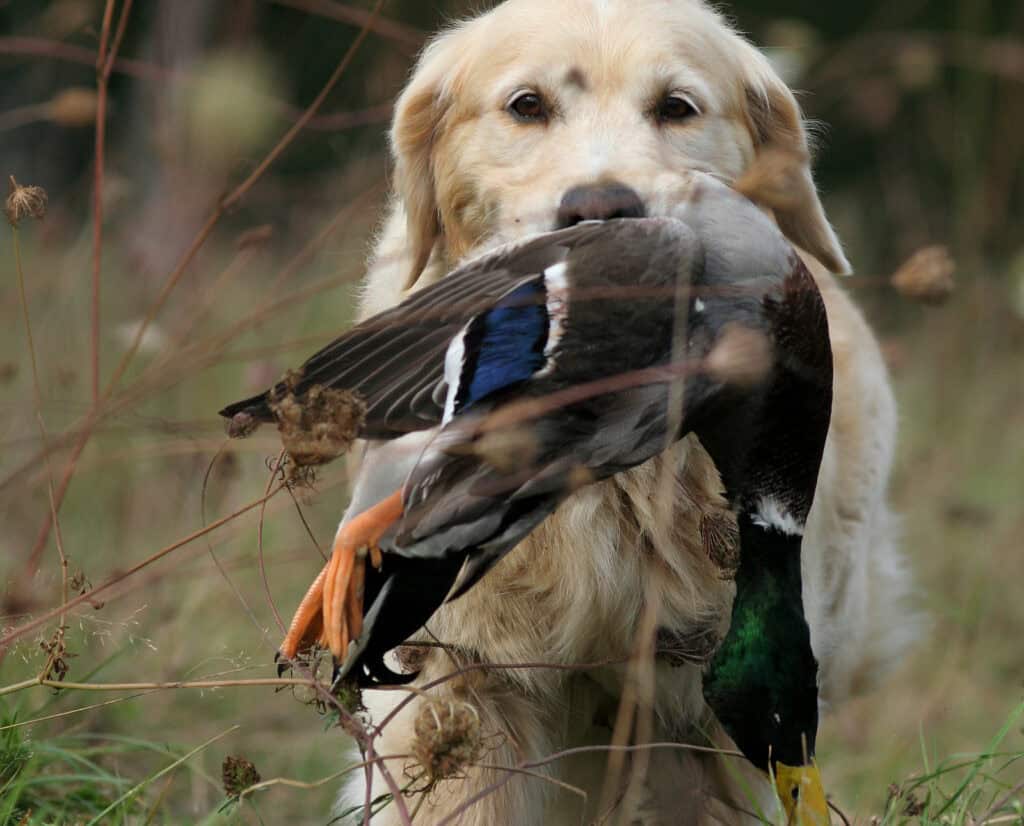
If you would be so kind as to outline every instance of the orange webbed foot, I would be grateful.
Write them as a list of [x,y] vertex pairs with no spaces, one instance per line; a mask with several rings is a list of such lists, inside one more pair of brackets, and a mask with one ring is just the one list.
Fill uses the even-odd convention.
[[280,649],[280,658],[292,659],[299,651],[309,647],[318,640],[326,643],[336,660],[344,660],[351,642],[362,632],[363,604],[367,558],[375,568],[379,568],[384,560],[379,545],[380,539],[402,514],[402,495],[400,489],[381,502],[356,516],[339,529],[334,542],[331,558],[302,600]]

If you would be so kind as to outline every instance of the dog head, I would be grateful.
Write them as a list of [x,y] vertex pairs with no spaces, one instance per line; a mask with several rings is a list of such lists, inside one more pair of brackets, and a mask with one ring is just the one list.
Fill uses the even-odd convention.
[[396,192],[405,210],[413,261],[409,284],[417,279],[436,248],[449,264],[487,246],[589,219],[670,214],[692,189],[695,171],[729,183],[740,177],[763,152],[781,150],[801,161],[789,198],[775,209],[775,219],[786,236],[835,272],[848,272],[848,263],[821,206],[811,174],[807,134],[797,101],[760,52],[729,27],[721,16],[697,0],[508,0],[491,11],[439,35],[427,46],[398,102],[392,132]]

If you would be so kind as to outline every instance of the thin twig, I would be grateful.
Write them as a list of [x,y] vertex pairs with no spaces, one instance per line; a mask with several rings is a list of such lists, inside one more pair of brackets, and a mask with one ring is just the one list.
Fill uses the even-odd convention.
[[0,732],[13,729],[34,725],[52,720],[59,719],[103,707],[126,702],[144,696],[150,692],[143,692],[136,694],[117,698],[89,705],[26,720],[0,726]]
[[335,0],[270,0],[276,5],[287,7],[340,22],[368,27],[377,34],[408,46],[417,48],[423,44],[427,36],[426,32],[388,18],[371,16],[366,10]]
[[221,202],[220,209],[226,211],[238,203],[292,142],[315,115],[347,69],[378,18],[384,0],[376,0],[373,8],[356,38],[350,46],[327,82],[307,109],[243,182]]
[[273,687],[277,688],[295,686],[313,687],[317,683],[310,679],[288,678],[256,678],[248,679],[124,683],[88,683],[70,682],[45,678],[39,678],[0,688],[0,696],[7,696],[33,687],[40,686],[70,691],[113,692],[145,692],[184,689],[194,689],[205,690],[221,688],[248,687]]
[[110,32],[115,0],[107,0],[103,17],[100,42],[96,60],[97,82],[97,97],[95,127],[93,200],[93,247],[92,270],[91,325],[91,384],[93,405],[98,405],[100,398],[100,327],[101,269],[103,238],[103,196],[105,165],[106,125],[109,82],[119,48],[123,39],[133,0],[125,0],[120,13],[115,35],[108,51],[107,47]]
[[62,609],[60,614],[54,643],[48,652],[47,661],[40,676],[49,676],[57,659],[61,657],[66,627],[66,608],[69,594],[68,583],[68,562],[58,516],[48,444],[48,436],[42,411],[42,396],[37,357],[33,335],[20,248],[20,233],[17,226],[12,226],[13,246],[20,301],[30,359],[35,417],[45,458],[44,463],[51,523],[53,527],[61,574],[61,593],[60,602]]
[[[402,791],[384,762],[380,761],[377,764],[379,772],[392,795],[400,822],[404,826],[413,826],[411,817],[405,802]],[[365,745],[367,760],[378,760],[371,738],[367,738]]]
[[539,772],[527,769],[489,764],[471,764],[475,767],[488,770],[509,772],[537,779],[563,789],[582,798],[583,802],[583,812],[581,816],[581,823],[585,820],[586,808],[590,796],[580,787]]
[[104,583],[72,599],[65,605],[45,613],[39,617],[12,630],[0,638],[0,652],[4,651],[16,640],[33,631],[63,613],[85,602],[92,601],[95,597],[173,552],[214,531],[244,514],[257,508],[268,498],[273,497],[282,489],[283,483],[273,490],[269,495],[248,503],[231,514],[163,548],[127,570],[112,577]]
[[255,784],[245,789],[239,796],[240,801],[256,792],[277,786],[307,790],[312,790],[333,782],[358,769],[369,768],[376,764],[390,760],[408,760],[412,756],[407,754],[387,755],[377,757],[373,760],[359,762],[327,776],[314,781],[303,781],[282,777],[272,778]]
[[[211,542],[207,541],[207,551],[222,578],[231,590],[252,622],[265,640],[270,643],[267,635],[268,629],[259,620],[242,593],[220,561]],[[200,500],[201,524],[205,526],[206,522],[206,502],[210,477],[214,467],[230,443],[229,439],[224,439],[208,465],[202,481]],[[261,520],[266,505],[265,501],[261,507]]]
[[838,814],[845,826],[852,826],[848,818],[844,812],[831,800],[827,800],[828,807]]
[[[514,767],[510,767],[518,770],[538,768],[568,757],[587,753],[620,751],[631,752],[649,749],[671,749],[691,751],[727,756],[743,757],[742,752],[680,743],[659,742],[653,743],[623,746],[605,745],[581,746],[560,751],[540,759],[521,763]],[[437,826],[444,826],[453,822],[475,804],[507,784],[513,778],[510,773],[499,780],[470,797],[446,817],[437,823]]]
[[[348,49],[327,82],[305,112],[276,144],[244,181],[218,203],[170,275],[139,325],[129,346],[123,355],[101,396],[83,425],[57,490],[56,507],[59,511],[76,468],[77,462],[100,418],[104,407],[111,398],[125,372],[137,353],[146,332],[222,217],[241,200],[291,143],[308,122],[314,116],[347,69],[366,37],[383,4],[383,0],[377,0],[369,19]],[[38,535],[26,566],[26,572],[29,579],[38,569],[39,558],[49,538],[51,520],[47,520]],[[0,651],[5,647],[0,639]]]
[[[266,499],[261,506],[257,524],[257,554],[259,571],[267,598],[276,622],[281,633],[285,634],[287,629],[279,612],[270,587],[266,570],[263,537],[264,533],[264,523]],[[269,491],[276,478],[285,476],[281,466],[285,459],[286,452],[282,448],[273,464],[267,484],[266,490]]]
[[612,665],[620,664],[624,661],[615,659],[583,664],[534,663],[509,663],[505,664],[485,663],[469,663],[421,686],[410,685],[398,686],[380,686],[377,690],[410,692],[375,727],[374,737],[410,703],[419,696],[423,695],[429,690],[470,672],[481,670],[521,670],[544,669],[572,671],[587,671]]

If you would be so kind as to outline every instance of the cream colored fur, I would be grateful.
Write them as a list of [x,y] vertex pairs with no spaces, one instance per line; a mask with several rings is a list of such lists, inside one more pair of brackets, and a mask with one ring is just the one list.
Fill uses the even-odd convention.
[[[579,185],[615,179],[639,192],[649,214],[670,214],[697,169],[727,182],[737,179],[767,145],[808,153],[799,106],[762,56],[699,0],[509,0],[488,13],[452,28],[429,44],[399,101],[392,136],[395,159],[394,197],[365,284],[360,315],[366,317],[398,302],[410,288],[435,281],[459,261],[498,243],[553,228],[562,194]],[[597,663],[627,659],[636,649],[646,606],[657,606],[656,625],[697,646],[725,632],[733,588],[716,555],[728,516],[715,469],[698,443],[688,438],[667,455],[604,483],[581,489],[466,596],[444,607],[427,626],[435,637],[457,648],[454,654],[432,650],[418,685],[449,673],[460,655],[496,663]],[[849,266],[819,202],[808,165],[790,207],[775,214],[780,227],[806,255],[827,303],[835,357],[835,402],[832,426],[804,545],[804,596],[825,704],[835,703],[874,680],[900,652],[914,630],[903,608],[906,585],[885,496],[897,417],[886,371],[871,331],[827,270],[845,271]],[[435,696],[464,698],[478,708],[490,748],[480,762],[514,767],[575,745],[610,743],[624,684],[641,699],[640,725],[631,741],[726,742],[702,701],[699,665],[673,666],[661,659],[630,673],[621,665],[585,670],[513,669],[472,672],[430,692]],[[607,775],[607,752],[548,762],[532,771],[584,790],[588,800],[539,777],[518,775],[457,819],[464,826],[591,823],[608,803],[617,805],[609,824],[748,823],[751,810],[774,811],[768,783],[743,761],[678,750],[637,751],[617,774]],[[492,770],[470,768],[463,777],[440,784],[428,797],[414,822],[434,825],[460,803],[500,777]],[[697,101],[701,115],[681,124],[658,124],[649,114],[659,94],[683,90]],[[512,95],[524,88],[544,95],[554,112],[547,125],[517,123],[505,109]],[[419,698],[384,729],[377,750],[384,755],[410,753]],[[378,722],[404,693],[367,691],[368,706]],[[349,806],[364,799],[361,777],[342,796]],[[393,805],[373,820],[376,825],[400,823]],[[402,760],[390,766],[402,783]],[[374,794],[386,789],[377,775]]]

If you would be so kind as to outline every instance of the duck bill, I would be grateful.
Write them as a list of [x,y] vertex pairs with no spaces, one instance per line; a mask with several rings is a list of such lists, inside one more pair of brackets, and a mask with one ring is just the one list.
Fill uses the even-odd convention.
[[825,795],[819,770],[815,764],[792,767],[781,763],[776,763],[775,772],[775,782],[777,791],[787,816],[786,821],[790,826],[828,826],[830,819]]

